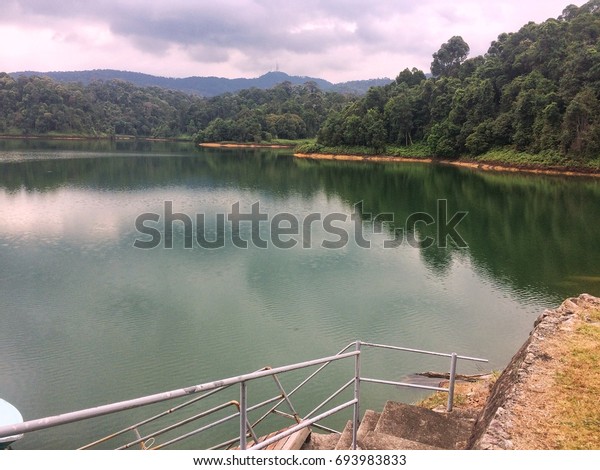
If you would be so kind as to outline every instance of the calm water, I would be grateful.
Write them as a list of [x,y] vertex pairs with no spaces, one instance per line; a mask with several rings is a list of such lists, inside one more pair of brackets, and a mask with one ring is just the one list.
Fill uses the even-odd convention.
[[[489,366],[461,365],[459,373],[504,368],[544,308],[556,306],[566,297],[585,292],[600,295],[600,181],[486,173],[426,164],[377,165],[296,160],[288,152],[196,150],[186,144],[11,142],[0,140],[0,396],[19,407],[26,420],[191,385],[254,370],[330,355],[356,339],[490,358]],[[173,211],[192,217],[204,213],[206,238],[215,240],[218,214],[230,214],[235,203],[247,214],[255,202],[269,218],[254,235],[269,241],[267,250],[251,244],[247,250],[233,245],[231,222],[226,218],[222,249],[205,249],[184,233],[184,223],[174,222],[172,238],[164,238],[165,201],[171,201]],[[391,249],[382,245],[415,211],[436,215],[437,199],[447,199],[448,212],[469,211],[457,229],[469,247],[415,248],[406,243]],[[72,448],[98,437],[98,433],[131,422],[130,418],[110,417],[90,425],[76,424],[28,435],[16,448]],[[372,376],[397,380],[416,371],[447,368],[446,362],[383,353],[365,358],[365,372]],[[292,249],[275,248],[269,240],[270,221],[280,212],[299,221],[299,233],[280,237],[299,241]],[[151,238],[135,229],[137,216],[156,212],[161,221],[145,225],[161,231],[161,246],[147,250],[134,248],[134,242]],[[412,400],[418,397],[398,389],[363,386],[367,406],[380,406],[386,398]],[[372,248],[363,248],[352,239],[356,227],[351,219],[355,204],[362,201],[364,214],[359,226]],[[336,214],[337,233],[314,222],[305,233],[302,224],[309,214]],[[436,225],[417,224],[416,238],[437,237]],[[322,241],[337,241],[342,230],[350,235],[348,244],[338,249],[324,248]],[[374,231],[373,216],[384,213],[395,220]],[[252,241],[251,223],[240,222],[239,238]],[[299,397],[298,406],[305,412],[310,409],[311,399]],[[205,445],[204,441],[191,441],[187,447]],[[255,398],[264,392],[258,384],[253,393]],[[309,234],[312,247],[303,248]],[[334,370],[333,378],[347,373]],[[315,393],[325,392],[326,382]]]

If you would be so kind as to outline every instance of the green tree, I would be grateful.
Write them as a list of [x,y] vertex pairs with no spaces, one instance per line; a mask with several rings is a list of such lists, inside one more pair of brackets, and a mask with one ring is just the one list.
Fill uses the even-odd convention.
[[277,138],[290,139],[297,139],[306,137],[306,125],[299,115],[290,113],[286,113],[282,115],[274,114],[270,114],[266,116],[267,131]]
[[337,146],[342,144],[344,140],[343,131],[344,121],[344,117],[342,113],[338,111],[331,111],[327,118],[319,130],[317,136],[317,142],[320,144],[330,146]]
[[579,158],[589,158],[596,157],[600,152],[600,103],[593,90],[589,88],[583,88],[569,104],[564,115],[562,141],[563,147],[565,151]]
[[350,114],[345,118],[343,123],[342,138],[342,143],[345,145],[366,145],[367,140],[364,134],[363,130],[361,126],[361,118],[354,114]]
[[406,68],[396,77],[395,82],[399,85],[403,83],[410,87],[419,85],[422,81],[426,80],[426,76],[422,71],[412,67],[412,71]]
[[412,144],[413,110],[413,105],[407,91],[391,98],[386,104],[384,108],[384,115],[388,130],[389,140],[391,142],[406,145]]
[[369,109],[362,122],[362,128],[365,139],[365,145],[372,148],[376,151],[380,152],[385,150],[387,138],[387,134],[381,113],[376,109]]
[[437,52],[433,54],[433,60],[431,64],[431,72],[434,77],[443,76],[450,76],[456,74],[457,70],[461,63],[463,63],[468,56],[470,49],[468,45],[461,36],[453,36],[449,41],[443,44]]

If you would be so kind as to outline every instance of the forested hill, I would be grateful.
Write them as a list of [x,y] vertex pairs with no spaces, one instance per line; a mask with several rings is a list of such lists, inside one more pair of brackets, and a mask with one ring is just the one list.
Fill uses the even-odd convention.
[[469,47],[460,36],[453,37],[434,54],[431,69],[434,79],[427,79],[420,70],[403,70],[392,85],[370,89],[365,97],[351,104],[342,111],[332,113],[319,132],[318,144],[329,146],[365,146],[380,152],[391,146],[407,146],[418,141],[434,156],[450,158],[507,152],[526,152],[537,163],[566,165],[588,165],[592,160],[600,167],[600,0],[593,0],[580,7],[568,5],[559,17],[537,24],[530,22],[517,32],[500,34],[485,55],[468,59]]
[[216,77],[203,77],[169,78],[134,72],[105,69],[95,70],[56,72],[35,72],[31,71],[17,72],[9,74],[14,78],[21,76],[45,76],[61,82],[79,83],[86,85],[96,81],[122,80],[141,87],[155,86],[167,89],[185,92],[207,97],[211,97],[226,93],[231,93],[250,88],[268,89],[285,82],[289,82],[293,85],[301,85],[309,81],[314,83],[323,91],[333,91],[345,93],[362,95],[372,86],[381,86],[389,84],[392,80],[386,78],[346,82],[335,84],[323,79],[303,76],[292,76],[282,72],[269,72],[257,78],[240,78],[232,79]]
[[168,138],[201,135],[216,140],[260,141],[274,138],[293,139],[314,136],[331,111],[340,110],[355,96],[323,91],[312,81],[300,86],[285,82],[267,90],[253,88],[233,94],[229,93],[210,98],[157,87],[139,87],[122,80],[95,81],[87,85],[59,82],[47,77],[21,76],[16,79],[5,73],[0,73],[0,134],[10,135],[71,134],[102,137],[122,134],[140,137]]

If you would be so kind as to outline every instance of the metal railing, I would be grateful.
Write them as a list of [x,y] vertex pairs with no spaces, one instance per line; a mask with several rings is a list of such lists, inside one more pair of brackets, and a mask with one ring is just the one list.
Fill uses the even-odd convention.
[[[352,406],[352,448],[356,450],[358,429],[360,418],[360,383],[373,383],[448,393],[447,412],[452,410],[458,360],[488,362],[484,359],[401,347],[358,341],[349,344],[335,355],[275,368],[268,367],[251,373],[156,394],[45,418],[0,427],[0,437],[22,434],[89,419],[177,399],[193,396],[195,397],[84,446],[79,449],[89,449],[131,432],[135,434],[135,439],[120,445],[116,449],[127,449],[138,445],[143,449],[161,449],[229,422],[237,420],[239,424],[239,435],[216,445],[210,449],[229,448],[237,443],[240,449],[262,449],[311,425],[329,432],[339,432],[319,422]],[[450,359],[448,388],[377,379],[363,376],[361,372],[361,354],[365,347],[436,356],[446,357]],[[353,376],[302,418],[295,408],[290,398],[308,384],[329,365],[336,362],[353,359],[354,365]],[[141,427],[157,421],[198,403],[236,385],[239,387],[239,400],[228,400],[161,428],[142,435],[139,431]],[[268,377],[273,378],[279,394],[251,406],[248,401],[248,387],[250,383]],[[260,440],[256,434],[256,427],[272,415],[282,416],[294,420],[295,424],[271,437]],[[156,445],[156,438],[232,407],[237,411]],[[280,380],[280,375],[317,366],[319,367],[287,393]],[[351,386],[353,386],[352,398],[325,411],[320,411]],[[271,405],[254,423],[249,420],[249,413]],[[279,409],[283,404],[288,408],[289,413]]]

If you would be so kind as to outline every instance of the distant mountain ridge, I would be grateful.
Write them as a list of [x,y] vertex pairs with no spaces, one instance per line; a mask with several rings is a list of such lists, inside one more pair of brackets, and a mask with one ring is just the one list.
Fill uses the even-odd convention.
[[196,76],[184,78],[173,78],[156,76],[142,73],[107,69],[94,69],[96,70],[40,72],[31,71],[15,72],[8,74],[15,78],[21,75],[30,76],[36,75],[48,77],[58,81],[67,82],[79,82],[85,85],[96,80],[101,80],[105,81],[117,79],[129,82],[139,86],[153,86],[195,94],[207,97],[211,97],[229,92],[236,92],[243,89],[254,88],[267,89],[287,81],[296,86],[310,81],[315,83],[323,91],[333,91],[344,93],[363,95],[371,86],[385,86],[393,81],[388,78],[352,81],[335,84],[323,79],[303,76],[292,76],[280,71],[273,71],[256,78],[237,78],[233,79],[214,77],[202,77]]

